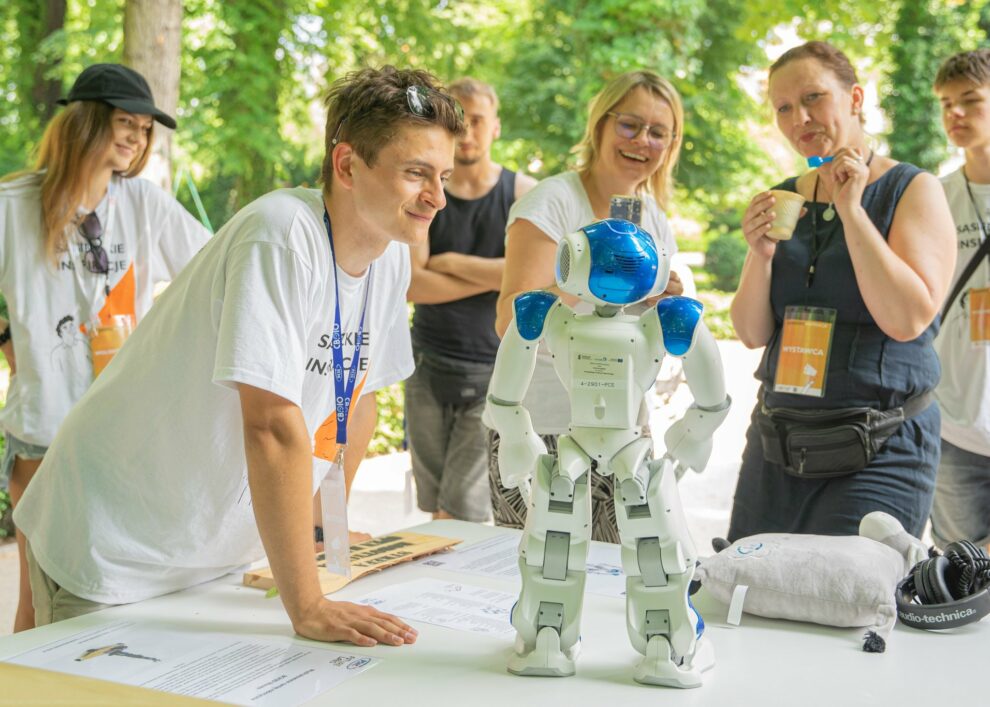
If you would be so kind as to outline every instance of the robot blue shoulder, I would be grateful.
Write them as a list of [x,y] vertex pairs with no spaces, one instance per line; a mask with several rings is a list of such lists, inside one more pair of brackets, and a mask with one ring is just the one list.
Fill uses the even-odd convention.
[[558,295],[542,290],[536,290],[523,293],[517,296],[514,302],[514,308],[516,327],[522,337],[526,340],[531,341],[539,339],[542,334],[546,317],[550,309],[558,299]]
[[692,298],[680,296],[675,296],[661,299],[657,305],[657,312],[660,322],[665,347],[670,355],[681,356],[687,353],[692,343],[696,327],[701,318],[703,307],[702,303]]

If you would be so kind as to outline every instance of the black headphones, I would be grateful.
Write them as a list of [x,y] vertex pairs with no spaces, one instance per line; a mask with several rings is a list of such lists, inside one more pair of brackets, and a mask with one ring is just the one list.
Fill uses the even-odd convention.
[[948,544],[943,555],[936,555],[915,565],[908,576],[899,583],[895,594],[899,619],[908,626],[928,630],[953,628],[977,621],[990,613],[990,560],[985,550],[968,541],[961,541]]

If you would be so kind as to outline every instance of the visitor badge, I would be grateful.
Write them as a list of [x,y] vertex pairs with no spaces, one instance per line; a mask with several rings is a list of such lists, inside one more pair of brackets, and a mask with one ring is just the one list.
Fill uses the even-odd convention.
[[973,344],[984,345],[990,343],[990,288],[974,288],[969,290],[970,337]]
[[788,393],[820,398],[824,396],[827,368],[836,316],[836,310],[827,308],[798,306],[786,307],[773,392]]
[[345,476],[343,466],[343,446],[340,446],[335,462],[331,463],[328,473],[320,483],[321,499],[321,511],[323,526],[325,565],[329,572],[350,578],[351,574],[350,552],[347,513]]

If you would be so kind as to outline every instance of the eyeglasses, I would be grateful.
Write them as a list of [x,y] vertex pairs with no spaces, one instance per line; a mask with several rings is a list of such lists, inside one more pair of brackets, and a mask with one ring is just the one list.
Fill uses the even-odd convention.
[[649,145],[656,149],[668,144],[677,137],[677,133],[661,124],[648,124],[636,116],[623,113],[609,112],[606,114],[615,118],[614,129],[617,136],[627,139],[634,139],[640,135],[645,128],[647,132],[647,140]]
[[[464,117],[463,109],[459,103],[450,96],[429,87],[418,85],[409,85],[405,91],[407,108],[413,115],[423,118],[432,118],[436,116],[435,100],[442,101],[453,107],[459,121],[463,121]],[[347,118],[346,116],[340,120],[330,146],[337,146],[342,127]]]
[[87,242],[88,248],[82,259],[84,265],[92,274],[108,274],[109,270],[108,254],[102,246],[103,228],[96,213],[91,211],[83,220],[80,226],[80,231]]

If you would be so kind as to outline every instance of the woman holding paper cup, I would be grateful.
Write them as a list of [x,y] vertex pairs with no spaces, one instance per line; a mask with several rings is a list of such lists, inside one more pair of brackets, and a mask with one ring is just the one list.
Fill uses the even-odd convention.
[[[150,309],[156,282],[173,278],[207,240],[209,234],[172,196],[137,176],[147,163],[153,142],[155,121],[174,129],[175,121],[156,107],[145,79],[131,69],[115,64],[96,64],[82,71],[63,102],[67,106],[49,122],[40,143],[35,170],[9,175],[0,182],[0,287],[7,299],[9,321],[0,321],[0,346],[12,342],[17,364],[0,417],[5,443],[0,478],[16,506],[64,418],[120,346],[133,324]],[[14,631],[35,626],[22,534],[17,533],[20,556],[20,593]]]
[[[731,540],[765,531],[856,535],[861,517],[872,511],[888,511],[916,536],[922,532],[931,505],[939,453],[940,416],[931,394],[940,374],[932,342],[938,327],[936,317],[953,272],[955,251],[951,217],[938,180],[916,167],[881,155],[869,146],[863,124],[864,92],[846,55],[824,42],[811,42],[787,51],[770,67],[769,94],[778,127],[798,153],[821,166],[753,197],[743,217],[743,231],[750,248],[730,313],[738,336],[749,348],[767,347],[756,375],[762,385],[749,429],[729,529]],[[782,218],[797,199],[806,202],[790,236]]]
[[[598,220],[609,217],[612,196],[635,196],[641,198],[641,226],[663,244],[672,256],[677,247],[663,210],[669,205],[673,189],[672,174],[678,160],[683,134],[683,109],[679,94],[669,81],[650,71],[632,71],[611,79],[591,101],[584,136],[573,151],[577,154],[577,168],[545,179],[511,206],[507,226],[505,264],[497,311],[496,329],[501,337],[512,319],[514,299],[523,292],[544,288],[555,291],[555,265],[557,244],[565,235]],[[570,420],[569,396],[557,378],[548,352],[541,350],[531,385],[523,404],[531,414],[534,427],[551,450],[556,448],[556,436],[567,431]],[[521,528],[525,515],[525,502],[517,490],[501,488],[497,468],[497,434],[490,437],[490,487],[496,524]],[[619,542],[612,502],[612,479],[593,475],[593,539]],[[673,271],[665,294],[679,294],[684,290],[680,279]]]

